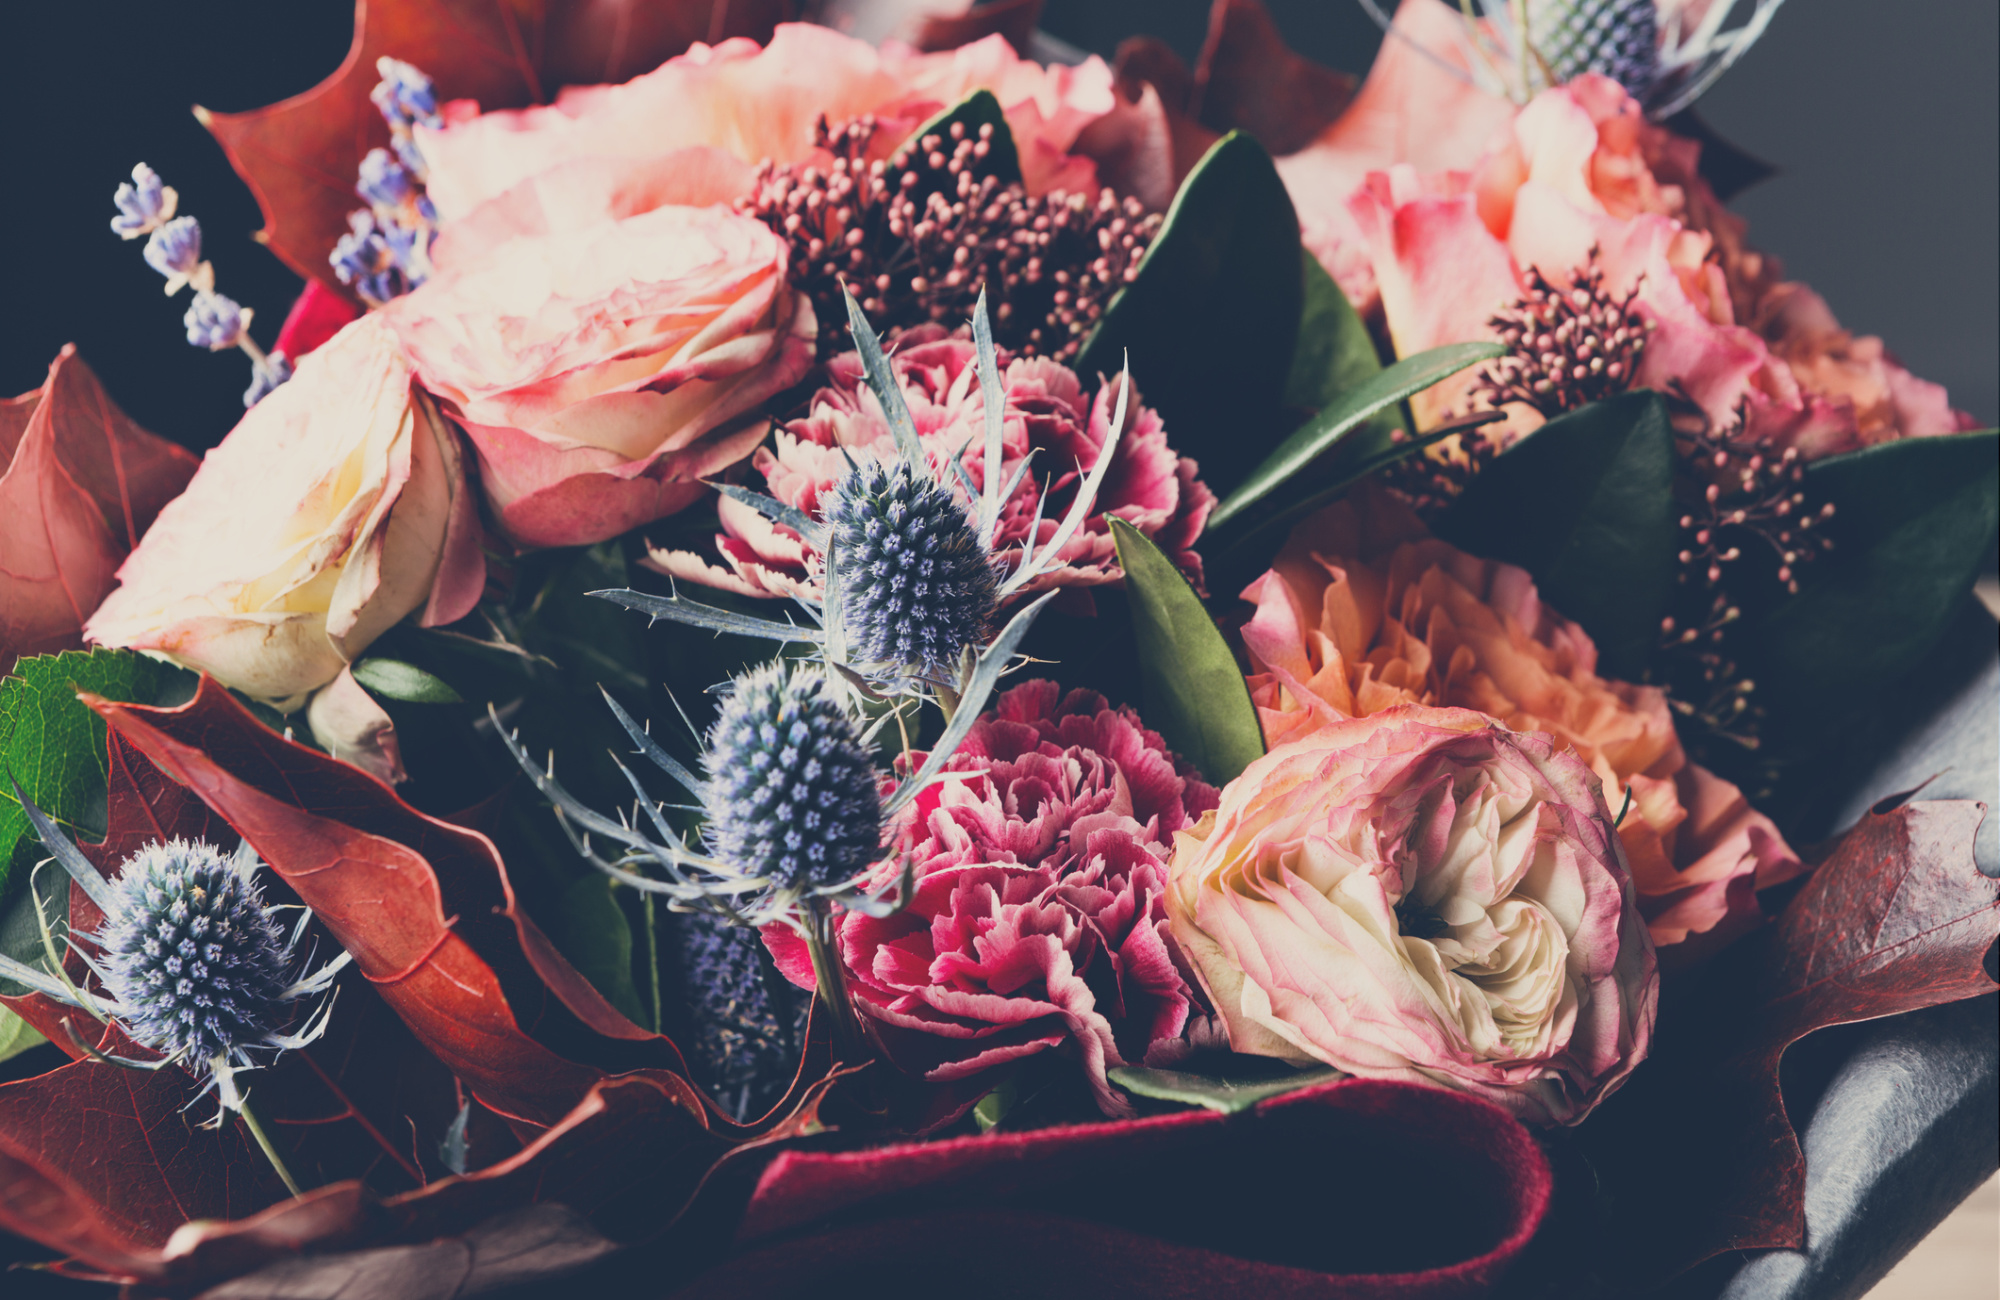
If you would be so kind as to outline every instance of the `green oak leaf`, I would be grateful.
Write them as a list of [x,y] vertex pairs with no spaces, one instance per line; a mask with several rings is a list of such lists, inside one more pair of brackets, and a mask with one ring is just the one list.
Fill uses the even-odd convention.
[[1260,722],[1230,647],[1186,579],[1157,547],[1126,522],[1113,516],[1111,523],[1137,640],[1147,724],[1158,729],[1171,749],[1196,766],[1210,782],[1223,785],[1265,752]]
[[[1338,1070],[1323,1067],[1274,1076],[1266,1068],[1244,1078],[1231,1078],[1182,1071],[1128,1066],[1111,1069],[1107,1076],[1118,1085],[1141,1096],[1203,1107],[1225,1114],[1234,1114],[1267,1099],[1346,1077]],[[1265,1058],[1248,1058],[1269,1066]]]
[[126,702],[154,703],[189,675],[180,669],[130,651],[100,650],[76,651],[19,659],[13,674],[0,681],[0,902],[11,898],[33,863],[44,856],[14,795],[13,782],[18,781],[31,799],[59,823],[86,839],[103,836],[107,762],[104,722],[75,698],[79,689]]
[[1653,391],[1634,391],[1557,417],[1492,460],[1437,522],[1437,534],[1474,555],[1509,562],[1529,571],[1548,605],[1580,624],[1595,639],[1609,676],[1640,677],[1656,645],[1673,596],[1677,531],[1672,485],[1676,451],[1665,401]]
[[1298,222],[1287,192],[1267,152],[1250,137],[1234,131],[1213,146],[1183,182],[1134,279],[1114,297],[1073,367],[1082,375],[1116,375],[1128,362],[1141,399],[1161,413],[1169,438],[1179,453],[1196,460],[1209,487],[1224,493],[1282,432],[1281,408],[1292,367],[1303,299]]

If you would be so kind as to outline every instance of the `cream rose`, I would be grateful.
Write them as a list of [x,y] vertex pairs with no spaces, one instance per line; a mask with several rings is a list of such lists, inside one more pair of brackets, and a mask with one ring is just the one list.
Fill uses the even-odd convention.
[[1218,810],[1176,837],[1166,904],[1174,936],[1201,979],[1236,1051],[1327,1064],[1357,1076],[1424,1082],[1479,1093],[1532,1122],[1574,1124],[1615,1087],[1648,1052],[1658,991],[1655,959],[1598,781],[1584,763],[1540,733],[1514,733],[1472,710],[1406,706],[1329,726],[1271,751],[1224,789]]
[[94,644],[142,650],[201,671],[288,711],[333,679],[383,631],[419,609],[426,623],[449,622],[470,610],[484,586],[476,507],[467,491],[457,436],[414,384],[393,333],[378,314],[356,321],[299,362],[295,377],[253,408],[202,464],[185,492],[167,506],[118,572],[119,585],[89,619],[84,634]]

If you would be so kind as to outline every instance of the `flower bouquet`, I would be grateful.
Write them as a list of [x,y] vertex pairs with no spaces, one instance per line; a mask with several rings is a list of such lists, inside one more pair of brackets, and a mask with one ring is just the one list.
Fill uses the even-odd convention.
[[1403,0],[1362,83],[1290,53],[1256,0],[1218,0],[1197,66],[1138,36],[1108,65],[1036,32],[1036,3],[917,7],[362,1],[347,62],[304,96],[205,121],[265,208],[265,242],[307,286],[263,347],[167,179],[138,164],[106,214],[187,306],[188,342],[248,358],[243,420],[201,461],[126,419],[73,348],[0,413],[6,561],[0,568],[0,1226],[41,1247],[40,1269],[145,1295],[820,1294],[1441,1296],[1856,1295],[1992,1168],[1996,892],[1994,623],[1971,596],[1997,534],[1996,440],[1753,247],[1724,201],[1750,167],[1687,108],[1762,32],[1776,1]]

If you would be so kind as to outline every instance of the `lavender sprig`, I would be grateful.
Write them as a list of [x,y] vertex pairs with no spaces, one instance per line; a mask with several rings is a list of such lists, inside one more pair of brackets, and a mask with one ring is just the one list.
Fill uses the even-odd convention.
[[425,191],[428,171],[414,135],[415,126],[441,126],[432,81],[413,65],[384,56],[376,64],[382,78],[370,95],[391,131],[390,147],[373,149],[361,160],[355,190],[370,206],[349,214],[349,232],[341,237],[328,258],[338,277],[372,306],[380,306],[422,284],[433,272],[428,252],[437,232],[438,216]]

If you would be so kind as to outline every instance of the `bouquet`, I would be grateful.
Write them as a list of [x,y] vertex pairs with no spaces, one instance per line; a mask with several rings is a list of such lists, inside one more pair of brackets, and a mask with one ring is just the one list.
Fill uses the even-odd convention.
[[[1402,1],[1361,84],[1287,51],[1257,0],[1218,0],[1197,67],[1137,36],[1107,65],[1037,33],[1034,3],[929,6],[916,20],[866,6],[360,3],[348,60],[305,96],[205,122],[264,206],[266,243],[306,284],[265,346],[166,178],[137,164],[107,213],[186,308],[188,342],[248,360],[242,421],[201,461],[125,418],[72,347],[1,413],[0,718],[0,1226],[44,1248],[38,1268],[147,1295],[673,1294],[1511,1296],[1854,1294],[1812,1277],[1873,1278],[1990,1169],[1996,887],[1993,622],[1970,594],[1996,544],[1995,438],[1757,249],[1725,201],[1744,164],[1688,107],[1762,33],[1776,0]],[[1921,1086],[1893,1117],[1865,1100],[1888,1055]]]

